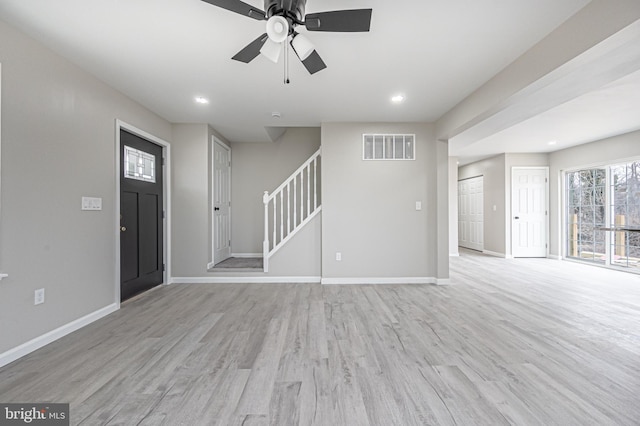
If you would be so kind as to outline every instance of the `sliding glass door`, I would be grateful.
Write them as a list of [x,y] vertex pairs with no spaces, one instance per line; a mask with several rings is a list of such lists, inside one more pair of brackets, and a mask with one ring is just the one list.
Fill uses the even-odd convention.
[[606,226],[606,201],[605,197],[606,185],[606,169],[589,169],[567,173],[567,229],[568,233],[567,250],[567,256],[573,258],[599,263],[606,263],[606,232],[598,229]]
[[566,173],[565,185],[566,215],[565,219],[566,239],[566,257],[594,263],[635,269],[640,271],[640,233],[628,231],[607,231],[602,228],[640,228],[640,161],[574,171]]
[[[610,226],[619,227],[640,228],[640,161],[610,167],[611,169],[611,221]],[[611,264],[624,267],[640,268],[640,232],[625,232],[613,232],[611,238]]]

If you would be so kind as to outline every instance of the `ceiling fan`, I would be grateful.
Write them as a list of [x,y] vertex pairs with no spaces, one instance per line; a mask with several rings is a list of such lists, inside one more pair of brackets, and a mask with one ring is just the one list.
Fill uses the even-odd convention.
[[311,75],[323,69],[327,66],[316,51],[313,45],[306,37],[295,30],[296,26],[301,25],[310,31],[341,32],[369,32],[372,9],[342,10],[305,14],[306,0],[264,0],[264,11],[238,0],[201,0],[210,4],[258,20],[267,20],[266,32],[250,43],[232,58],[240,62],[249,63],[261,53],[274,62],[278,61],[283,45],[286,54],[288,41],[298,57]]

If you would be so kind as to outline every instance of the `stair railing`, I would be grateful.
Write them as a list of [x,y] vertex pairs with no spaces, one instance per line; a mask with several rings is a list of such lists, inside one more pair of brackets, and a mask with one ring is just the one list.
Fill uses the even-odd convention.
[[306,224],[321,211],[320,188],[320,165],[321,149],[319,149],[294,172],[275,190],[270,194],[266,190],[263,195],[264,211],[264,239],[263,243],[264,273],[269,271],[269,259]]

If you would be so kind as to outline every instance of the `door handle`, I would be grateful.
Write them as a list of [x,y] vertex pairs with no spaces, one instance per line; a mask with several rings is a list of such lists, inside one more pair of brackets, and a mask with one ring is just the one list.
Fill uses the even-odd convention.
[[128,229],[124,226],[121,226],[120,230],[123,232],[124,232]]
[[515,219],[519,219],[519,217],[517,216],[515,217],[513,218]]
[[214,207],[214,211],[218,211],[221,209],[218,207]]

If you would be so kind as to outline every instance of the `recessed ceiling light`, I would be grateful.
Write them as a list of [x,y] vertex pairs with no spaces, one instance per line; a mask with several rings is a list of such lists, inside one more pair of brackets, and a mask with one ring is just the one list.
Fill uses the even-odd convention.
[[276,111],[275,111],[271,113],[272,118],[277,119],[281,118],[281,113]]
[[209,104],[209,100],[208,99],[201,96],[197,96],[195,99],[195,102],[201,104]]
[[400,94],[399,94],[392,97],[391,100],[394,103],[399,103],[403,102],[405,98],[404,95]]
[[556,145],[557,145],[557,141],[555,140],[551,140],[553,141],[549,141],[547,144],[551,146]]

